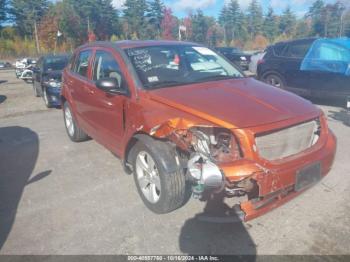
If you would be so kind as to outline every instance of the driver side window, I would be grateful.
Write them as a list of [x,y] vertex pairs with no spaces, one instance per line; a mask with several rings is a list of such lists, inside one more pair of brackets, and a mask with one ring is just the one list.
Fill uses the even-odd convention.
[[119,65],[111,53],[104,51],[98,50],[96,52],[94,64],[93,76],[93,80],[96,81],[100,79],[107,78],[114,78],[118,80],[119,86],[122,86],[122,77],[120,67]]

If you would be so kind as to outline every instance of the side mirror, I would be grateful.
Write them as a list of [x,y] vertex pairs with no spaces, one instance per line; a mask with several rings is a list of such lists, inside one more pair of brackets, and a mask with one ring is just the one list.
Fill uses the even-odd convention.
[[123,88],[122,87],[118,80],[115,78],[103,78],[96,81],[96,87],[107,93],[113,94],[126,95],[128,94],[127,90]]

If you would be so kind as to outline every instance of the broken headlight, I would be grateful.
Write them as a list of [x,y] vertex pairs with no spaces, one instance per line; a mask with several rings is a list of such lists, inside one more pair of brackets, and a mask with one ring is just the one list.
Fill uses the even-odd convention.
[[218,163],[231,162],[240,159],[242,156],[240,148],[237,140],[230,130],[224,128],[214,127],[196,127],[191,129],[192,137],[191,144],[195,152],[196,152],[207,158],[212,160],[214,162]]

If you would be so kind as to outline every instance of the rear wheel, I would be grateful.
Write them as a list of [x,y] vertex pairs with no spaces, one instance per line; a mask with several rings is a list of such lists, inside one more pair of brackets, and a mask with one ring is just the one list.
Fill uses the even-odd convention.
[[[138,192],[145,205],[152,211],[159,214],[168,213],[180,207],[185,203],[186,195],[186,186],[185,175],[180,170],[170,173],[165,171],[165,167],[161,164],[170,160],[162,159],[163,155],[161,151],[154,151],[153,146],[148,146],[139,141],[136,143],[131,152],[131,156],[133,167],[133,173]],[[162,143],[164,142],[154,141],[156,143]]]
[[67,133],[70,139],[74,142],[81,142],[86,140],[89,138],[87,134],[79,127],[75,119],[74,118],[70,108],[67,102],[64,103],[64,108],[63,112],[64,116],[64,120]]
[[285,89],[286,86],[285,81],[283,77],[276,73],[272,73],[268,74],[263,78],[265,83],[269,84],[273,86],[281,89]]

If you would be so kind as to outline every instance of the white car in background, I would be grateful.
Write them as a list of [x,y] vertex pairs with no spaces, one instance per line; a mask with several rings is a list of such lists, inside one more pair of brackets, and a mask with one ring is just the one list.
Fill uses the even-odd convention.
[[255,75],[256,75],[257,71],[257,67],[260,60],[262,60],[266,53],[265,51],[261,51],[257,52],[251,56],[251,60],[249,64],[249,71]]

